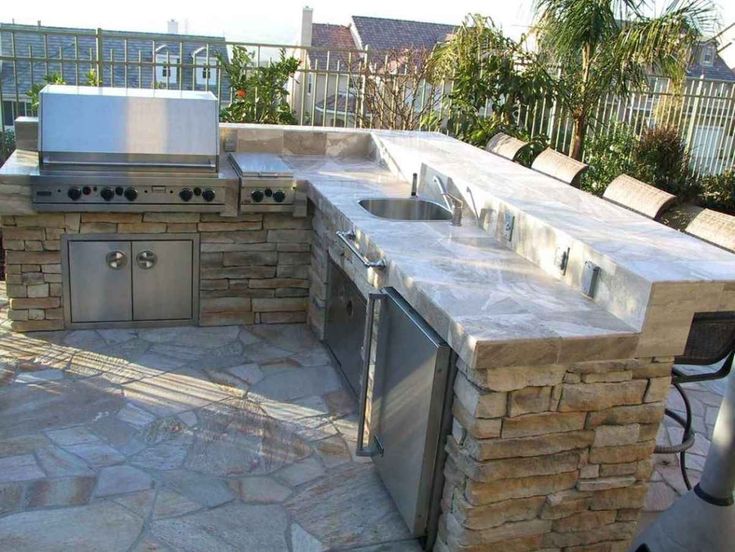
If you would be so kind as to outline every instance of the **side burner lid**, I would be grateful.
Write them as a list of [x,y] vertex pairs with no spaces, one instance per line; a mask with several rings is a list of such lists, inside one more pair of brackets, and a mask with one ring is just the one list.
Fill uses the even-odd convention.
[[275,154],[265,153],[252,153],[240,152],[229,154],[234,166],[241,177],[260,177],[273,178],[277,177],[292,178],[294,174],[293,169],[279,156]]

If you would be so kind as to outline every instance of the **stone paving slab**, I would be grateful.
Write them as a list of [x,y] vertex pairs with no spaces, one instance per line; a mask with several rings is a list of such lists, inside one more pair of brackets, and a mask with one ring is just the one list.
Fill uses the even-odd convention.
[[356,431],[355,404],[332,367],[327,352],[304,325],[157,328],[65,331],[19,335],[8,331],[0,307],[0,550],[35,552],[42,550],[106,551],[270,551],[303,552],[358,548],[367,552],[405,552],[418,550],[369,460],[353,456]]

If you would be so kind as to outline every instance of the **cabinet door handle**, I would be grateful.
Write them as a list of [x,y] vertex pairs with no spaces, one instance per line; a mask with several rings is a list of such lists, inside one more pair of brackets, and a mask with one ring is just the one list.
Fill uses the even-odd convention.
[[139,253],[136,257],[137,265],[142,269],[149,269],[153,268],[157,261],[157,257],[155,253],[149,250],[146,250]]
[[119,250],[115,250],[110,252],[106,254],[105,260],[107,265],[112,269],[117,270],[123,268],[127,263],[127,257],[124,252]]
[[386,262],[382,259],[371,261],[357,249],[355,243],[356,239],[356,235],[354,231],[337,231],[336,234],[339,240],[343,242],[360,261],[366,268],[383,269],[386,267]]

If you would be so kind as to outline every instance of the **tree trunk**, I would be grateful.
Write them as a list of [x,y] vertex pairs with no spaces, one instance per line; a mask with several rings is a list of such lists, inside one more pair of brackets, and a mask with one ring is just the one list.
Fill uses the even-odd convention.
[[582,114],[574,117],[573,124],[573,129],[572,140],[570,148],[570,155],[573,159],[581,161],[584,151],[584,144],[587,130],[586,115]]

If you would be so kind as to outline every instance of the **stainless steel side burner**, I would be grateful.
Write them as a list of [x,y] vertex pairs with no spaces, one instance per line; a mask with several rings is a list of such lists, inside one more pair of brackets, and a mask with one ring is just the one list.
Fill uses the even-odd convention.
[[240,178],[241,192],[240,207],[241,211],[250,212],[279,210],[284,211],[292,211],[295,197],[295,188],[294,171],[281,157],[275,154],[261,153],[230,153],[230,159]]

